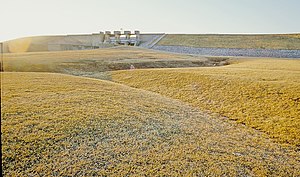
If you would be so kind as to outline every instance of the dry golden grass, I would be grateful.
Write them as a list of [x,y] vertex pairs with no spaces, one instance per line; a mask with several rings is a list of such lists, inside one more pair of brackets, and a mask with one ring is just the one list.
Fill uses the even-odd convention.
[[300,60],[260,59],[250,59],[227,66],[211,68],[199,68],[173,69],[137,70],[132,72],[124,71],[115,71],[112,75],[113,80],[130,86],[155,92],[173,98],[181,100],[203,110],[207,110],[229,118],[238,122],[265,132],[271,137],[282,143],[288,143],[300,147]]
[[138,48],[132,47],[119,47],[115,48],[94,50],[70,51],[50,52],[38,52],[4,54],[4,71],[12,72],[51,72],[62,73],[98,78],[103,78],[103,72],[123,69],[129,69],[132,63],[137,68],[155,68],[189,67],[213,65],[215,63],[204,57],[200,57],[184,55],[173,54]]
[[111,79],[108,71],[129,69],[131,64],[138,68],[167,68],[192,67],[222,65],[226,64],[229,58],[215,57],[213,58],[197,56],[172,54],[145,49],[130,47],[117,47],[115,48],[103,49],[95,50],[73,51],[47,52],[14,53],[6,54],[4,56],[4,71],[12,72],[49,72],[62,73],[80,76],[109,80]]
[[175,45],[195,47],[222,48],[243,48],[266,49],[293,49],[300,50],[300,34],[280,34],[258,35],[241,35],[233,34],[235,35],[224,34],[226,35],[218,34],[169,34],[158,43],[158,45]]
[[[300,160],[300,154],[291,147],[277,144],[263,137],[262,133],[242,125],[233,123],[217,117],[212,117],[202,113],[198,110],[183,103],[149,92],[128,87],[110,82],[58,74],[36,73],[24,73],[1,73],[2,81],[1,128],[2,138],[2,167],[5,176],[146,176],[280,176],[299,176]],[[126,75],[134,78],[138,74],[151,72],[154,80],[157,71],[147,71],[120,72],[116,76]],[[161,72],[176,74],[175,70],[158,71]],[[180,78],[182,74],[172,76],[172,79]],[[161,73],[165,78],[161,85],[167,82],[165,74]],[[170,87],[174,83],[169,80]],[[196,73],[197,78],[203,77]],[[189,75],[189,70],[183,70]]]

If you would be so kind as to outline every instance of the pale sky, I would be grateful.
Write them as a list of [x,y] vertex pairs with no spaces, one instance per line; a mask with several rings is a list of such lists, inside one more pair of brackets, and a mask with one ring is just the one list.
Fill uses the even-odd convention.
[[110,30],[138,30],[142,32],[187,33],[287,33],[300,32],[300,0],[0,0],[0,41],[8,40],[21,37],[43,35],[70,34],[93,33],[101,31]]

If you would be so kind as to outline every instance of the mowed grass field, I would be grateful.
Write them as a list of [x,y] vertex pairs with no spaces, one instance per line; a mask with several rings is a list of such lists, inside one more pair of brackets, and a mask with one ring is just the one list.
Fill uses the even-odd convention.
[[[293,147],[280,145],[263,136],[262,133],[246,126],[226,121],[226,119],[207,115],[198,109],[178,100],[171,99],[155,93],[133,88],[107,81],[51,73],[23,72],[5,72],[0,74],[2,79],[1,125],[2,141],[2,167],[4,176],[193,176],[299,176],[300,160],[300,154]],[[136,71],[128,73],[124,77],[134,77],[140,74],[150,72],[156,77],[156,71]],[[120,78],[124,72],[116,73],[115,78]],[[158,85],[166,85],[166,80]],[[160,77],[167,77],[162,72]],[[169,76],[170,71],[166,70]]]
[[208,68],[162,69],[126,71],[117,71],[113,72],[112,77],[114,81],[134,87],[151,91],[173,98],[186,102],[195,107],[215,113],[251,127],[266,133],[272,138],[282,143],[286,143],[294,145],[299,149],[300,143],[300,60],[260,59],[250,59],[248,60],[241,60],[234,64],[228,66]]
[[161,40],[157,45],[172,45],[185,46],[205,48],[241,48],[250,49],[248,48],[257,49],[283,49],[292,50],[290,49],[299,50],[300,48],[300,34],[271,34],[249,35],[227,34],[169,34]]

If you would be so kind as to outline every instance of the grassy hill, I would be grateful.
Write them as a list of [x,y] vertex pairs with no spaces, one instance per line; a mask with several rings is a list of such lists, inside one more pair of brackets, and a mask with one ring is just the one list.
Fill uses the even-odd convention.
[[271,137],[282,143],[289,143],[299,147],[300,143],[300,65],[300,60],[258,59],[251,59],[247,60],[242,60],[235,64],[227,66],[211,68],[196,68],[174,69],[159,69],[137,70],[132,72],[124,71],[117,71],[113,72],[112,77],[114,81],[134,87],[151,91],[173,98],[186,102],[193,106],[218,114],[266,133]]
[[251,48],[256,49],[287,49],[292,50],[290,49],[300,50],[300,34],[273,34],[251,35],[227,34],[169,34],[161,40],[157,45],[171,45],[196,47],[205,48],[243,48],[247,49]]
[[[212,57],[208,58],[183,55],[172,54],[137,48],[120,47],[108,49],[77,51],[45,52],[41,52],[17,54],[5,54],[4,61],[4,70],[18,72],[54,72],[116,81],[136,87],[149,90],[190,103],[194,106],[225,116],[247,125],[268,133],[270,137],[274,138],[284,143],[289,143],[295,145],[299,145],[300,139],[298,135],[300,133],[298,128],[300,124],[297,114],[299,114],[299,69],[299,61],[295,60],[279,60],[275,59],[253,60],[232,65],[226,67],[210,68],[179,69],[171,70],[167,69],[159,70],[143,70],[133,71],[129,70],[131,63],[138,69],[143,68],[152,68],[204,66],[222,65],[228,63],[228,58]],[[128,70],[113,73],[113,78],[111,72],[115,70]]]
[[[299,114],[300,60],[268,59],[240,59],[216,57],[203,57],[172,54],[137,48],[120,47],[107,49],[78,51],[16,53],[4,54],[4,73],[1,73],[1,122],[2,166],[5,176],[99,176],[215,176],[300,176],[299,128],[300,124]],[[129,70],[131,63],[135,66],[136,70]],[[194,67],[197,66],[219,66],[223,67]],[[99,80],[99,78],[114,81],[114,82]],[[161,69],[141,69],[141,68],[159,68]],[[193,68],[177,68],[193,66]]]
[[[186,104],[154,93],[106,81],[57,74],[25,72],[1,73],[2,81],[1,127],[2,161],[2,167],[5,176],[129,176],[133,175],[142,176],[187,176],[191,175],[204,176],[299,176],[299,153],[289,146],[284,147],[267,139],[259,132],[247,127],[233,123],[219,117],[209,116]],[[156,78],[156,71],[143,71],[127,72],[131,77],[140,76],[139,82],[146,83],[142,78]],[[171,84],[174,78],[167,82],[166,78],[159,85]],[[150,72],[154,75],[141,76],[141,74]],[[118,78],[126,72],[119,72]],[[162,78],[167,76],[160,72]],[[167,74],[173,70],[165,70]],[[165,91],[171,91],[167,87]],[[184,71],[189,73],[189,69]]]

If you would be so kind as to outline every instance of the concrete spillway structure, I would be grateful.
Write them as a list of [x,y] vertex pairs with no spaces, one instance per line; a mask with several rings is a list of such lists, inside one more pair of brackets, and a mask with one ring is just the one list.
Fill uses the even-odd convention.
[[113,34],[109,31],[106,31],[105,34],[105,38],[104,43],[108,44],[121,45],[131,45],[138,46],[140,42],[140,33],[139,31],[135,31],[133,35],[131,32],[132,31],[124,31],[124,33],[123,33],[120,31],[114,31]]

